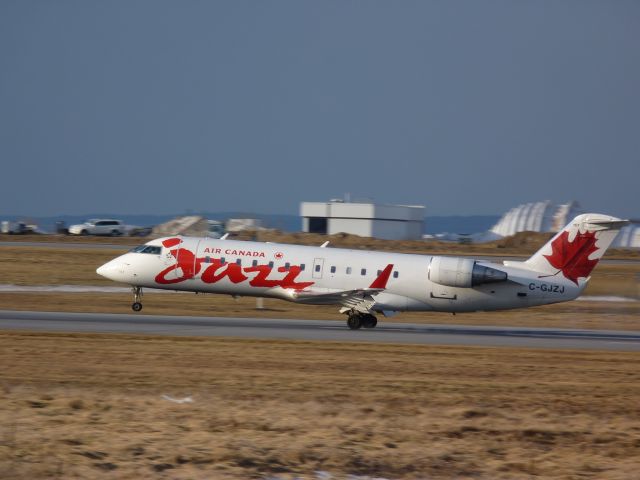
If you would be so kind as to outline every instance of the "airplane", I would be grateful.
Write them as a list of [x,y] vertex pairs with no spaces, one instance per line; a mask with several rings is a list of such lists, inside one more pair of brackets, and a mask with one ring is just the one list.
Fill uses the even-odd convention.
[[353,330],[376,327],[378,315],[390,316],[398,312],[414,311],[435,312],[465,312],[504,310],[563,302],[577,298],[587,285],[592,271],[619,231],[629,221],[601,214],[587,213],[575,218],[527,260],[496,263],[471,258],[327,248],[329,241],[318,247],[221,239],[174,236],[156,239],[139,246],[99,267],[96,273],[111,280],[131,285],[134,298],[132,309],[138,313],[142,308],[141,297],[143,288],[275,298],[311,305],[337,305],[347,317],[347,326]]

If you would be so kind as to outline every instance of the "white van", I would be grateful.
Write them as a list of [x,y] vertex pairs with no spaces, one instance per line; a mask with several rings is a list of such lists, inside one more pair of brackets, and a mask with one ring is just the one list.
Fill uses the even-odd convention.
[[117,236],[125,234],[126,228],[122,221],[111,219],[92,219],[81,224],[71,225],[69,228],[69,233],[75,235],[106,235]]

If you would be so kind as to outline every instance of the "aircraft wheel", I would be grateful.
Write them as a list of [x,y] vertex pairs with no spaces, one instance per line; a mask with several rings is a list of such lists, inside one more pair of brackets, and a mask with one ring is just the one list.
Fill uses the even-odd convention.
[[366,315],[363,320],[361,325],[365,328],[375,328],[377,324],[377,318],[373,315]]
[[138,312],[142,310],[142,303],[138,302],[134,302],[132,305],[132,310],[136,312]]
[[348,327],[352,330],[356,330],[361,328],[362,326],[362,319],[360,315],[349,315],[347,322]]

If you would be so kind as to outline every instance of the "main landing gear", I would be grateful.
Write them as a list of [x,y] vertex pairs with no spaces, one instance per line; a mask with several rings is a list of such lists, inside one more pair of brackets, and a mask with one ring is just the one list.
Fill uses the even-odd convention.
[[377,324],[377,319],[374,315],[370,314],[366,314],[358,312],[350,312],[348,316],[347,325],[352,330],[356,330],[362,328],[375,328]]
[[142,288],[140,287],[132,287],[132,291],[134,296],[134,302],[131,307],[133,311],[137,312],[141,311],[143,306],[142,305],[141,300],[140,302],[142,295]]

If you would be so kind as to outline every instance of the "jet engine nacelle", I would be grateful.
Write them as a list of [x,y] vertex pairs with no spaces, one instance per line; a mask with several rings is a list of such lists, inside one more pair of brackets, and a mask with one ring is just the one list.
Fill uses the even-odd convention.
[[446,286],[455,287],[468,288],[488,283],[507,281],[507,273],[493,268],[478,264],[475,260],[471,259],[451,257],[433,257],[428,268],[428,277],[430,281]]

